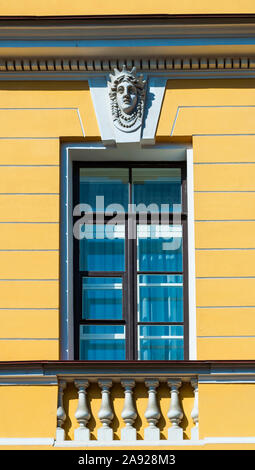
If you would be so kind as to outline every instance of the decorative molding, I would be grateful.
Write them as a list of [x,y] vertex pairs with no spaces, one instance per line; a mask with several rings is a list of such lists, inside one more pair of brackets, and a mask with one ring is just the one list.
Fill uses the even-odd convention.
[[12,59],[4,58],[0,59],[0,72],[10,72],[14,73],[21,72],[55,72],[108,72],[117,69],[122,69],[123,65],[130,69],[135,68],[139,71],[163,72],[164,71],[185,71],[190,70],[195,71],[216,70],[220,71],[233,70],[255,70],[255,57],[211,57],[169,57],[130,59],[76,59],[72,57],[68,58],[54,58],[44,59],[28,58]]
[[109,75],[110,80],[108,83],[109,96],[110,100],[112,117],[114,126],[119,130],[123,132],[131,132],[135,131],[141,127],[143,118],[146,88],[145,90],[146,81],[141,74],[138,78],[136,74],[136,67],[133,67],[131,71],[127,70],[126,65],[123,65],[122,70],[114,69],[114,73]]
[[[154,448],[161,447],[172,446],[179,447],[204,446],[208,444],[255,444],[255,436],[249,437],[233,437],[229,436],[227,437],[205,437],[204,439],[196,440],[170,441],[166,440],[154,441],[153,444]],[[15,438],[0,438],[0,446],[50,446],[63,448],[82,447],[84,448],[84,443],[69,440],[63,441],[57,441],[53,438],[27,438],[17,437]],[[116,440],[117,441],[108,442],[106,447],[130,447],[130,442],[126,441]],[[138,440],[132,442],[132,447],[139,447],[137,448],[152,446],[152,441],[144,441]],[[95,440],[86,442],[86,447],[102,447],[102,443]]]
[[[159,440],[154,440],[152,445],[152,441],[148,440],[138,440],[131,443],[127,441],[126,442],[119,440],[112,441],[107,443],[107,447],[124,447],[129,446],[141,448],[144,447],[150,447],[153,445],[154,449],[161,447],[167,448],[178,447],[204,446],[208,444],[234,444],[255,444],[255,437],[233,437],[208,437],[199,440],[195,439],[187,440],[189,439],[184,439],[180,441],[170,441],[165,439]],[[81,447],[81,443],[70,441],[55,442],[54,447]],[[95,440],[92,440],[86,443],[86,447],[101,447],[102,443]]]

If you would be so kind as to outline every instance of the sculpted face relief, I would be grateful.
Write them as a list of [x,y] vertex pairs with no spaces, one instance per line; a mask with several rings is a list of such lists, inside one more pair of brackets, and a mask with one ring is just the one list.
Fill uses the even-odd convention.
[[131,84],[128,80],[125,80],[118,85],[117,90],[117,102],[119,107],[124,113],[129,114],[133,111],[137,103],[137,90],[135,86]]
[[111,108],[114,125],[120,130],[126,132],[130,132],[134,131],[140,127],[142,123],[143,114],[145,97],[145,80],[142,80],[142,76],[137,77],[135,67],[129,72],[124,65],[122,71],[114,69],[114,74],[110,75],[110,82],[108,82],[109,90],[109,95],[111,102]]

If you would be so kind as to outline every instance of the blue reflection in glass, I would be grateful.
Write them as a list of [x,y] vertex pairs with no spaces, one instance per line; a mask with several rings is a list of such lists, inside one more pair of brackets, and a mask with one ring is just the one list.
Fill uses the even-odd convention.
[[83,278],[82,283],[82,319],[88,319],[117,320],[122,319],[122,278],[106,278],[92,277],[90,278]]
[[80,271],[124,271],[125,267],[125,233],[124,226],[116,226],[108,224],[109,225],[85,225],[86,236],[80,241]]
[[180,275],[138,275],[138,315],[139,321],[146,322],[183,322],[183,277]]
[[156,225],[150,224],[152,225],[139,225],[137,229],[138,259],[137,257],[138,271],[154,271],[162,272],[166,271],[179,272],[183,271],[182,240],[182,226],[178,225],[172,226]]
[[123,206],[123,210],[127,210],[128,200],[128,190],[129,172],[128,168],[80,168],[80,203],[85,203],[90,205],[93,211],[96,211],[96,196],[104,196],[104,208],[111,204],[119,204]]
[[125,335],[124,326],[120,325],[80,325],[80,360],[125,360]]
[[169,210],[166,212],[177,212],[182,210],[176,208],[173,208],[173,205],[181,204],[181,168],[134,168],[132,171],[133,193],[132,202],[135,204],[143,204],[147,205],[152,204],[157,204],[160,210],[161,204],[169,204]]
[[151,326],[139,326],[139,339],[138,352],[140,360],[183,360],[184,356],[183,327],[181,326],[160,326],[155,325]]

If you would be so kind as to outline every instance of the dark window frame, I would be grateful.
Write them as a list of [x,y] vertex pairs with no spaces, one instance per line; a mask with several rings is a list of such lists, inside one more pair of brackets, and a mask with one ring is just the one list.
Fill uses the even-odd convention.
[[[74,359],[79,360],[80,325],[111,324],[125,326],[126,358],[124,361],[130,361],[137,360],[138,344],[138,324],[144,324],[152,326],[156,324],[161,325],[183,325],[184,331],[184,356],[183,360],[189,360],[189,320],[188,297],[188,247],[187,224],[187,175],[186,162],[144,162],[140,163],[132,162],[124,162],[122,163],[114,161],[102,162],[81,162],[75,161],[73,164],[73,208],[79,203],[79,172],[80,168],[129,168],[129,204],[131,201],[131,193],[132,189],[131,178],[131,168],[181,168],[181,174],[182,208],[181,217],[181,222],[183,233],[183,272],[148,272],[149,275],[158,274],[158,275],[175,274],[183,276],[183,322],[138,322],[137,315],[137,275],[141,272],[137,272],[136,243],[137,239],[129,239],[127,236],[128,225],[127,214],[125,214],[125,271],[121,272],[111,271],[95,271],[91,272],[79,270],[79,240],[73,238],[73,291],[74,321]],[[123,316],[121,320],[88,320],[82,319],[82,279],[84,276],[93,277],[121,277],[123,284]],[[169,221],[173,220],[173,215],[169,212]],[[104,217],[105,222],[109,221],[112,217]],[[79,217],[73,217],[73,224]],[[150,223],[151,217],[149,214],[148,219],[148,223]],[[136,225],[137,226],[138,215],[136,215]]]

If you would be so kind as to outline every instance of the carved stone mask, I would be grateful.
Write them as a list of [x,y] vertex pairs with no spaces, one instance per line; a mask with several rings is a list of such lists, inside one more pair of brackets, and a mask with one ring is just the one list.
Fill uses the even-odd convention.
[[127,114],[131,114],[135,107],[137,103],[137,90],[135,86],[128,80],[124,80],[124,81],[120,83],[117,87],[117,102],[119,107],[123,112]]
[[146,82],[142,76],[137,77],[135,67],[133,67],[131,71],[128,71],[125,65],[124,65],[121,71],[114,69],[114,73],[110,75],[110,82],[108,82],[109,92],[113,122],[118,129],[124,132],[132,132],[141,127],[142,123],[145,97],[145,86]]

